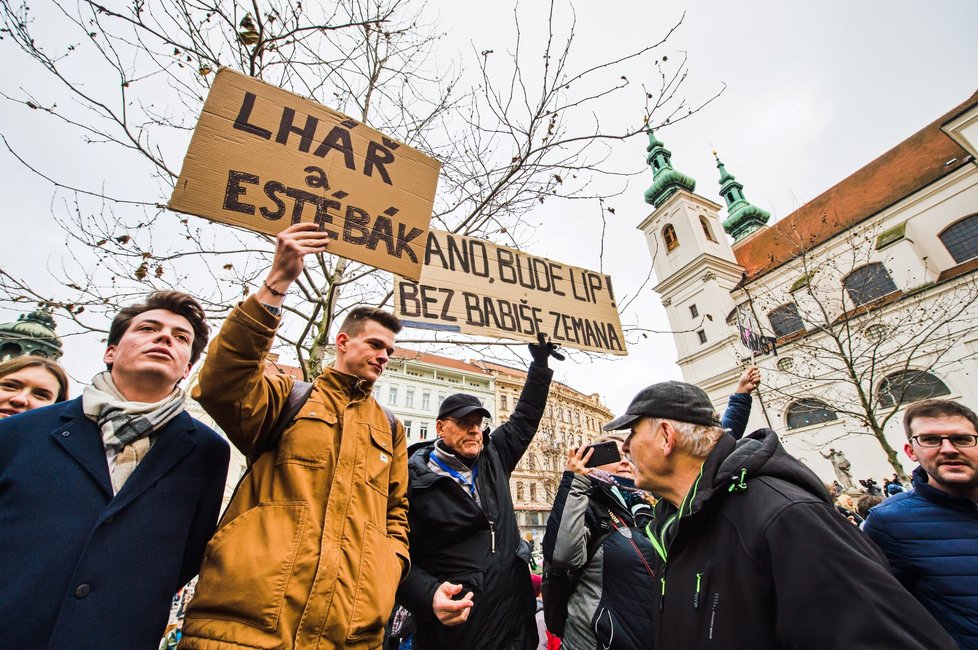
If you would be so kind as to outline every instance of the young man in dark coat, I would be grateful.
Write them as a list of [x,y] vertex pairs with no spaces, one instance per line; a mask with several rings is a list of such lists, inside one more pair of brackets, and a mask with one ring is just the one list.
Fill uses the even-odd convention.
[[884,550],[895,576],[928,609],[963,648],[978,649],[978,416],[971,409],[951,400],[930,399],[912,403],[904,412],[904,425],[907,438],[905,452],[920,465],[913,472],[913,490],[896,494],[871,510],[862,529]]
[[398,591],[398,601],[414,614],[417,627],[414,644],[419,650],[457,648],[468,650],[533,650],[538,646],[534,598],[527,563],[516,554],[521,544],[508,479],[536,433],[545,408],[553,371],[547,367],[553,344],[530,344],[532,361],[519,401],[509,420],[484,438],[481,419],[491,415],[474,396],[453,394],[442,402],[435,424],[439,439],[416,450],[409,460],[409,509],[411,569]]
[[122,309],[111,324],[104,360],[109,369],[97,375],[80,398],[2,419],[0,428],[0,648],[157,648],[164,632],[173,594],[197,573],[206,544],[215,528],[227,473],[229,446],[220,436],[185,412],[185,393],[176,385],[186,377],[206,344],[209,331],[200,305],[188,294],[172,291],[152,293],[144,303]]
[[693,385],[672,381],[648,386],[633,399],[625,414],[605,426],[606,430],[631,429],[624,448],[636,469],[636,485],[661,497],[654,511],[655,521],[645,530],[657,553],[655,570],[661,586],[653,603],[655,636],[650,648],[887,648],[916,649],[955,648],[955,644],[930,614],[892,576],[881,553],[860,531],[838,515],[818,477],[783,449],[774,431],[762,428],[738,442],[719,428],[719,420],[706,393]]

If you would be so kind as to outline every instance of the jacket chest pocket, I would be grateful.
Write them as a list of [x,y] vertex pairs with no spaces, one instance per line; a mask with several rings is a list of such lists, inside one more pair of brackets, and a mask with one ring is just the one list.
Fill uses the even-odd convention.
[[383,495],[387,496],[389,489],[391,466],[393,462],[393,446],[392,435],[389,427],[379,428],[370,424],[370,436],[365,446],[364,467],[366,482]]
[[314,467],[327,467],[333,455],[338,421],[336,413],[327,409],[324,405],[309,401],[300,411],[289,428],[284,432],[278,447],[277,464],[298,464]]

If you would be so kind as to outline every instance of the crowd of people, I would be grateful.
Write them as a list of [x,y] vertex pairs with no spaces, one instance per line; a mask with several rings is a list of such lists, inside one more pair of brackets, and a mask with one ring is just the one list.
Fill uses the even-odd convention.
[[[772,429],[746,432],[753,392],[762,380],[756,366],[746,369],[721,418],[702,389],[677,380],[647,386],[592,444],[570,449],[544,536],[542,576],[532,573],[531,547],[520,537],[509,478],[540,427],[552,379],[551,358],[561,358],[544,338],[528,347],[532,363],[512,417],[493,430],[482,428],[490,413],[472,394],[451,394],[438,407],[435,439],[407,448],[403,426],[371,393],[391,356],[401,324],[391,313],[366,306],[349,310],[335,337],[335,360],[310,385],[264,371],[290,285],[302,274],[304,256],[326,252],[329,238],[313,224],[296,224],[279,234],[271,268],[260,289],[234,308],[208,349],[192,394],[249,462],[246,471],[218,522],[229,457],[227,440],[187,413],[181,384],[207,346],[210,332],[199,302],[180,291],[157,292],[119,312],[111,322],[102,371],[71,401],[61,366],[38,357],[16,358],[0,366],[0,648],[157,648],[164,631],[172,596],[194,576],[199,576],[182,625],[178,648],[209,650],[240,648],[385,648],[490,650],[680,648],[978,648],[978,415],[950,399],[914,402],[904,411],[905,452],[916,464],[910,490],[896,478],[853,501],[854,485],[824,484],[785,449]],[[832,449],[834,467],[847,468]]]

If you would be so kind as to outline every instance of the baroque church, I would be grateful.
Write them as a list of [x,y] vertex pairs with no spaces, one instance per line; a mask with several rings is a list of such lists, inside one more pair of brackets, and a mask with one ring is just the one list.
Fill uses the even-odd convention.
[[654,288],[666,309],[684,379],[705,389],[721,413],[746,364],[759,364],[764,380],[754,399],[748,432],[764,426],[776,430],[787,449],[828,482],[835,476],[827,450],[839,450],[849,459],[854,479],[890,477],[898,468],[909,472],[913,465],[905,456],[902,411],[908,403],[931,396],[955,399],[978,411],[978,273],[978,92],[781,220],[770,224],[770,214],[748,201],[742,184],[717,157],[719,203],[695,192],[697,182],[674,167],[671,153],[650,128],[647,160],[654,178],[644,198],[654,209],[638,226],[646,238],[657,283]]

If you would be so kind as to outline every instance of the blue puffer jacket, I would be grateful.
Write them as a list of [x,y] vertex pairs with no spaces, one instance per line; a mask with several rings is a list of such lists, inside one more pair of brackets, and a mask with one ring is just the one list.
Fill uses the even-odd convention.
[[863,529],[885,553],[897,578],[933,615],[954,638],[962,649],[978,649],[978,506],[968,499],[952,497],[928,484],[926,473],[919,466],[913,473],[914,491],[897,494],[871,510]]

